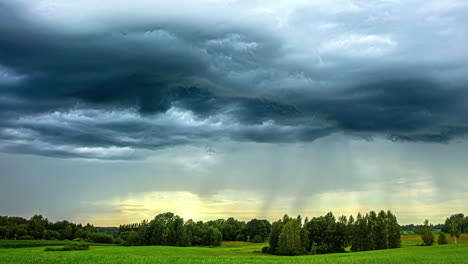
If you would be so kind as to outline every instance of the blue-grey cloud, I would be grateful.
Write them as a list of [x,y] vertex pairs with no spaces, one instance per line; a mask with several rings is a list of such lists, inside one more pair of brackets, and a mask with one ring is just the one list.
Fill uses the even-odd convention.
[[[324,5],[317,9],[314,5],[293,9],[286,15],[267,17],[261,15],[247,19],[250,24],[227,17],[204,18],[212,8],[193,11],[195,21],[184,20],[178,13],[156,13],[155,17],[130,17],[124,23],[111,15],[89,16],[89,21],[59,20],[63,25],[55,24],[43,17],[31,1],[0,1],[0,149],[5,152],[38,154],[47,156],[110,159],[143,158],[146,151],[179,145],[203,145],[207,142],[225,140],[280,143],[287,142],[306,142],[338,132],[368,138],[383,136],[395,140],[433,142],[446,142],[466,134],[468,117],[468,90],[466,86],[467,65],[462,44],[466,39],[466,21],[460,11],[468,7],[454,0],[452,8],[438,10],[434,2],[416,11],[420,15],[431,15],[432,19],[422,26],[399,4],[383,3],[371,6],[359,1],[352,1],[344,7]],[[239,1],[233,5],[244,15],[250,10],[261,10]],[[274,13],[281,5],[276,2],[266,9]],[[456,44],[445,44],[448,37]],[[411,1],[407,5],[414,6],[418,1]]]

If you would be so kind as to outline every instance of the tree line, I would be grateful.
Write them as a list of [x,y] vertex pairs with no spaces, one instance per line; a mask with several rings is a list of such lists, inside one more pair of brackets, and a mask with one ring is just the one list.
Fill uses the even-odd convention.
[[52,222],[40,215],[35,215],[28,219],[20,217],[0,216],[0,239],[25,240],[36,240],[40,239],[49,240],[83,240],[101,243],[113,243],[114,239],[112,236],[101,233],[97,233],[93,225],[88,224],[84,225],[72,223],[66,220],[54,222]]
[[195,246],[199,245],[210,246],[217,246],[221,245],[222,240],[231,241],[248,241],[262,243],[268,238],[270,231],[271,225],[268,220],[262,220],[254,219],[248,222],[239,221],[231,217],[226,220],[220,219],[206,222],[189,220],[185,222],[182,218],[172,213],[168,212],[156,216],[153,220],[149,221],[145,220],[139,223],[124,225],[120,225],[118,235],[125,241],[125,245],[131,246],[150,245],[185,246]]
[[[373,211],[365,214],[358,214],[356,218],[343,216],[335,217],[331,212],[323,216],[303,219],[300,215],[293,219],[287,215],[271,224],[268,220],[253,219],[247,222],[238,220],[233,218],[212,220],[207,222],[190,220],[186,221],[179,216],[169,212],[157,215],[152,221],[145,220],[139,223],[121,225],[117,228],[97,228],[90,224],[83,225],[65,221],[52,222],[40,215],[35,215],[29,219],[18,217],[0,216],[0,239],[7,239],[28,240],[32,239],[61,240],[75,240],[102,243],[113,243],[131,246],[154,245],[179,246],[219,246],[224,241],[246,241],[260,243],[268,241],[269,246],[262,249],[264,253],[284,255],[319,254],[344,252],[348,247],[353,251],[362,251],[400,247],[400,236],[402,229],[398,224],[396,216],[389,211],[381,211],[377,213]],[[440,225],[442,233],[438,236],[438,244],[444,244],[448,242],[445,233],[449,234],[456,243],[461,233],[468,233],[468,218],[461,214],[454,214],[446,219],[444,224]],[[435,241],[433,226],[426,220],[423,225],[416,226],[424,245],[432,245]]]
[[400,247],[400,228],[398,224],[396,216],[389,212],[380,211],[378,214],[372,211],[364,215],[358,214],[357,218],[342,216],[337,219],[331,212],[323,216],[302,220],[301,215],[296,218],[292,218],[286,215],[281,219],[273,223],[268,247],[263,248],[262,252],[279,255],[292,255],[333,253],[344,252],[346,248],[351,247],[351,251],[363,251],[381,249],[395,248]]

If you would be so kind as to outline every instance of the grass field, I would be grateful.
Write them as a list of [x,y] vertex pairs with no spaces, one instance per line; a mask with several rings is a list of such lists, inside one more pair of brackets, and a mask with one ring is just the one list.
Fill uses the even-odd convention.
[[60,246],[74,244],[77,244],[75,243],[87,244],[91,246],[111,246],[113,245],[95,243],[79,242],[67,240],[0,240],[0,249],[11,248],[37,247]]
[[[421,244],[422,243],[421,236],[419,235],[402,235],[402,245],[403,247],[410,246],[416,246]],[[459,243],[468,243],[468,234],[462,234],[460,238],[456,241]],[[447,234],[447,239],[450,244],[454,243],[454,240],[448,235]],[[437,243],[439,235],[438,234],[434,234],[435,239],[435,243]]]
[[[211,248],[207,247],[194,247],[182,248],[157,246],[135,247],[107,246],[97,245],[91,246],[91,250],[85,251],[55,252],[46,252],[43,247],[19,248],[0,249],[0,263],[10,264],[23,263],[81,263],[85,264],[98,263],[106,264],[110,263],[135,264],[158,263],[191,263],[198,264],[231,263],[235,264],[246,263],[319,263],[383,263],[419,263],[429,264],[468,263],[468,243],[453,244],[427,247],[413,246],[421,242],[416,240],[417,236],[403,236],[403,248],[396,249],[362,252],[307,256],[290,257],[276,256],[258,253],[264,245],[244,242],[224,242],[222,247]],[[468,235],[464,235],[461,241],[468,241]]]

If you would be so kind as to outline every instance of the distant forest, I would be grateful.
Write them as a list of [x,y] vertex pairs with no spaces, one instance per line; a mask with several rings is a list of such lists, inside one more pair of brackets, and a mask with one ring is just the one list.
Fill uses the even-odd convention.
[[65,221],[52,222],[40,215],[35,215],[29,219],[18,217],[0,216],[0,239],[29,240],[70,240],[100,243],[111,243],[132,246],[160,245],[185,247],[190,246],[219,246],[224,241],[247,241],[257,243],[268,242],[269,245],[263,248],[264,253],[284,255],[319,254],[342,252],[349,248],[353,251],[362,251],[400,247],[400,234],[410,231],[421,235],[425,245],[432,245],[434,241],[433,233],[435,228],[444,234],[441,238],[445,239],[445,233],[450,234],[455,240],[463,233],[468,233],[468,218],[461,214],[456,214],[447,218],[444,224],[433,226],[426,220],[423,225],[410,225],[400,226],[395,215],[388,211],[381,211],[377,213],[372,211],[365,214],[358,214],[356,218],[343,216],[336,218],[331,212],[323,216],[303,219],[300,215],[294,218],[287,215],[271,224],[268,220],[254,219],[247,222],[237,220],[233,218],[213,220],[208,222],[190,220],[185,221],[179,216],[169,212],[158,215],[150,221],[144,220],[139,223],[121,225],[117,227],[95,227],[89,224],[83,225]]

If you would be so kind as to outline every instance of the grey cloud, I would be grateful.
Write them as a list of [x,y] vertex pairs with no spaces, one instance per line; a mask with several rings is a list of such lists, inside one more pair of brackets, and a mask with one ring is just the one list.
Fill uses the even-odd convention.
[[[366,138],[385,136],[393,140],[435,142],[446,142],[466,134],[468,90],[464,83],[467,66],[462,60],[463,48],[458,47],[442,52],[444,34],[454,35],[454,46],[466,39],[462,29],[468,23],[455,8],[436,13],[432,8],[418,10],[419,14],[431,14],[434,21],[426,25],[417,24],[402,6],[382,3],[371,8],[359,0],[347,9],[314,9],[314,5],[291,13],[288,26],[276,29],[277,25],[266,26],[259,20],[249,27],[226,17],[227,23],[210,24],[211,20],[190,22],[166,18],[131,18],[126,25],[114,18],[98,21],[104,26],[79,30],[72,27],[52,25],[23,5],[4,0],[0,4],[0,69],[12,76],[0,82],[0,146],[2,151],[62,157],[76,157],[110,159],[142,158],[144,152],[172,146],[192,144],[202,145],[210,141],[230,140],[260,142],[307,142],[339,131]],[[425,60],[423,52],[436,51]],[[184,123],[180,118],[189,118],[192,124]],[[432,26],[438,30],[435,34],[428,29]],[[118,117],[130,113],[131,119]],[[419,52],[416,45],[424,40]],[[178,110],[183,117],[173,115]]]

